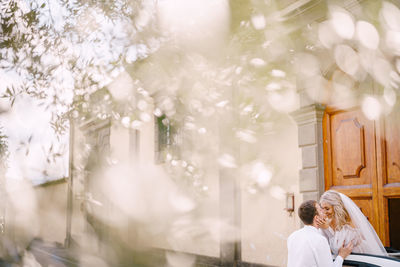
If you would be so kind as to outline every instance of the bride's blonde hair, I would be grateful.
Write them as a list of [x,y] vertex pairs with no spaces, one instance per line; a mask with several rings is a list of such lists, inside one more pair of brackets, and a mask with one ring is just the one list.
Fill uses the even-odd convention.
[[333,208],[334,212],[333,218],[334,217],[336,228],[335,230],[340,230],[344,227],[343,226],[347,224],[351,225],[352,223],[351,218],[348,212],[344,206],[343,202],[338,192],[337,192],[333,190],[329,190],[325,192],[324,192],[320,199],[320,204],[323,202],[330,204]]

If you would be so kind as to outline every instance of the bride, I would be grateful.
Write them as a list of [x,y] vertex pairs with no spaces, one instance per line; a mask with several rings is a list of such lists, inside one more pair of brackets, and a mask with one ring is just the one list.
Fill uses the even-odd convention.
[[375,231],[364,215],[354,202],[350,198],[343,194],[330,189],[322,195],[320,199],[320,205],[326,218],[318,221],[322,234],[327,238],[333,254],[337,255],[340,247],[349,243],[349,242],[353,242],[354,247],[353,252],[387,256],[387,253]]

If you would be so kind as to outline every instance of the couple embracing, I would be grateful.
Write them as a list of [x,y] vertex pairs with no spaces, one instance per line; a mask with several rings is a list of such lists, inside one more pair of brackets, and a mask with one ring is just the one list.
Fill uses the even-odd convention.
[[[344,259],[352,252],[364,253],[378,255],[387,255],[386,251],[375,231],[364,215],[353,201],[345,195],[332,190],[328,190],[322,195],[319,202],[311,200],[303,202],[298,210],[298,214],[305,226],[301,229],[296,231],[290,235],[287,242],[288,248],[288,267],[298,267],[315,266],[322,267],[333,266],[337,267],[342,266]],[[336,257],[335,261],[332,260]]]

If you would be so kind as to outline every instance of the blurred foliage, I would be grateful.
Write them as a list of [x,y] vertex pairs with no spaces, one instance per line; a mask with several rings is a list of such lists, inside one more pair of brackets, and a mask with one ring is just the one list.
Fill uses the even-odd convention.
[[47,108],[56,113],[53,120],[53,128],[58,132],[65,132],[65,113],[71,109],[72,97],[75,96],[75,105],[80,105],[83,97],[103,87],[110,80],[110,76],[113,71],[117,72],[126,62],[126,54],[130,46],[139,43],[146,45],[145,35],[150,27],[149,22],[145,19],[139,21],[140,13],[152,1],[31,1],[5,0],[0,3],[0,71],[9,78],[3,86],[1,96],[9,100],[12,106],[16,97],[21,94],[27,94],[40,99],[46,100]]
[[[81,1],[5,0],[0,5],[0,71],[11,76],[1,97],[9,99],[11,106],[20,94],[27,94],[45,101],[48,109],[52,112],[52,128],[59,133],[67,132],[70,115],[75,119],[114,119],[127,128],[138,129],[155,115],[159,117],[165,115],[176,132],[175,137],[183,148],[171,156],[171,160],[181,160],[197,169],[207,169],[208,161],[225,152],[218,143],[223,133],[234,136],[226,148],[238,141],[244,150],[251,152],[245,160],[252,162],[264,153],[257,143],[278,129],[287,114],[299,107],[297,90],[303,90],[312,102],[329,105],[336,101],[357,100],[350,103],[360,105],[365,95],[371,93],[371,84],[383,79],[389,80],[388,84],[396,88],[399,75],[394,65],[399,63],[398,54],[384,46],[384,36],[389,33],[379,13],[384,1],[349,2],[345,1],[246,1],[230,0],[227,33],[222,45],[207,50],[179,44],[180,37],[161,30],[156,1],[104,0],[100,1],[88,0]],[[332,34],[321,35],[320,26],[327,22],[329,30],[333,31],[333,5],[341,6],[339,15],[348,19],[342,26],[356,27],[357,21],[369,21],[379,35],[380,45],[373,54],[366,50],[356,33],[350,38],[336,38],[331,47],[323,43],[323,37],[329,39]],[[371,64],[382,63],[393,77],[389,79],[384,71],[363,66],[357,61],[359,72],[352,76],[347,69],[353,62],[347,62],[348,55],[336,56],[336,48],[340,46],[356,56],[367,58]],[[386,105],[382,91],[391,96],[399,90],[372,90],[381,105]],[[197,42],[206,47],[209,41],[198,37]],[[368,46],[371,35],[367,30],[365,38]],[[181,14],[183,23],[190,18]],[[185,167],[180,172],[185,177]]]

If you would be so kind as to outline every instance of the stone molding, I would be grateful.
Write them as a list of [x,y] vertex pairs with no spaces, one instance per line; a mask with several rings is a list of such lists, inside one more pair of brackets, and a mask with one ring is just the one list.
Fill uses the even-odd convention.
[[312,123],[322,123],[322,121],[325,109],[325,106],[318,104],[314,104],[307,106],[293,112],[289,115],[297,122],[298,126]]
[[303,200],[307,200],[312,199],[317,200],[323,191],[324,177],[322,131],[322,122],[325,109],[325,106],[318,104],[314,104],[305,106],[291,113],[291,117],[295,120],[298,126],[298,144],[301,151],[302,159],[302,169],[299,170],[299,190],[303,197]]

